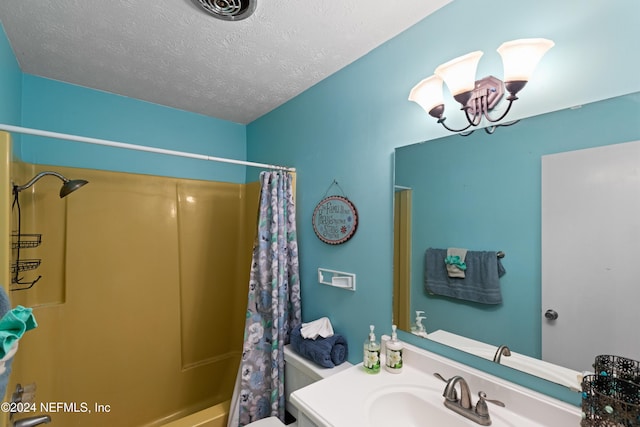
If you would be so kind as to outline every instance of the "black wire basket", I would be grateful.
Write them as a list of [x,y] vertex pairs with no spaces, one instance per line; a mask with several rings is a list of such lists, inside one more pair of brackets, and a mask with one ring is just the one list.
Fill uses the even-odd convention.
[[601,355],[596,357],[593,365],[595,374],[607,375],[635,383],[640,385],[640,363],[639,361],[623,357],[611,355]]
[[582,383],[582,408],[583,418],[581,422],[581,427],[640,427],[640,362],[617,356],[604,355],[596,357],[594,367],[596,374],[584,376]]
[[42,234],[24,234],[12,233],[12,249],[30,248],[34,248],[40,245],[42,241]]
[[23,259],[11,264],[11,274],[15,274],[26,271],[33,270],[39,267],[41,263],[41,259]]

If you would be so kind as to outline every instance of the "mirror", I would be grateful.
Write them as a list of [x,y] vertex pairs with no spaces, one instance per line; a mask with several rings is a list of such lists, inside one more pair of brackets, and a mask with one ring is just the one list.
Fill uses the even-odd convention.
[[[573,380],[582,368],[562,367],[547,362],[531,363],[527,358],[539,361],[542,355],[542,324],[545,320],[541,299],[541,158],[545,155],[640,140],[640,93],[635,93],[525,119],[511,127],[500,127],[491,135],[479,130],[467,137],[457,135],[397,148],[395,152],[395,186],[396,192],[394,270],[396,283],[394,287],[394,321],[402,330],[409,331],[415,323],[415,311],[424,311],[427,339],[432,339],[492,360],[498,347],[506,344],[512,352],[523,357],[522,363],[516,363],[514,357],[502,357],[501,363],[530,373],[572,388],[579,388],[579,379]],[[429,294],[424,290],[424,259],[426,248],[466,248],[473,250],[504,252],[503,265],[507,273],[500,278],[502,304],[484,304]],[[576,295],[576,304],[590,295]],[[616,317],[612,312],[597,315]],[[586,330],[583,338],[591,339]]]

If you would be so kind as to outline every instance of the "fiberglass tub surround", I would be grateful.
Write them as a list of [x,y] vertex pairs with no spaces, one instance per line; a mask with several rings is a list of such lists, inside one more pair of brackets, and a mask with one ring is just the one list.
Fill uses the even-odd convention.
[[[14,391],[17,384],[37,384],[37,402],[87,402],[111,406],[110,412],[97,414],[63,412],[51,414],[53,425],[125,426],[157,426],[228,400],[231,396],[240,353],[251,247],[254,216],[245,212],[256,212],[258,187],[253,184],[236,184],[60,167],[12,163],[11,180],[21,185],[40,172],[52,169],[69,178],[83,177],[91,183],[68,197],[59,199],[60,181],[52,178],[41,179],[29,189],[20,192],[23,232],[42,232],[42,244],[28,253],[43,260],[37,272],[42,278],[29,290],[12,292],[13,303],[33,307],[39,327],[23,340],[15,361],[8,390]],[[225,325],[212,336],[211,325]]]

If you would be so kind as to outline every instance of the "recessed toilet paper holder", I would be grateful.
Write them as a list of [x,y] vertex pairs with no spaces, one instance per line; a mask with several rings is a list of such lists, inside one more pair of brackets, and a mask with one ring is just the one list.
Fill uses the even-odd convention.
[[344,289],[354,291],[356,290],[356,274],[344,272],[322,268],[318,268],[318,279],[319,283]]

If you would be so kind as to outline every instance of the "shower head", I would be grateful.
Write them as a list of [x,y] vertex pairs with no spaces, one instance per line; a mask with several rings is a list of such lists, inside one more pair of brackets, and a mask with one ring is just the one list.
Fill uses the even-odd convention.
[[15,194],[30,187],[41,178],[47,175],[52,175],[58,178],[64,182],[60,190],[60,198],[66,197],[66,196],[84,185],[88,183],[88,181],[80,179],[70,180],[58,173],[53,171],[45,171],[38,174],[28,182],[21,186],[14,185],[13,189]]
[[60,190],[60,198],[66,197],[67,195],[71,193],[88,183],[88,181],[81,179],[77,179],[73,180],[66,180]]

